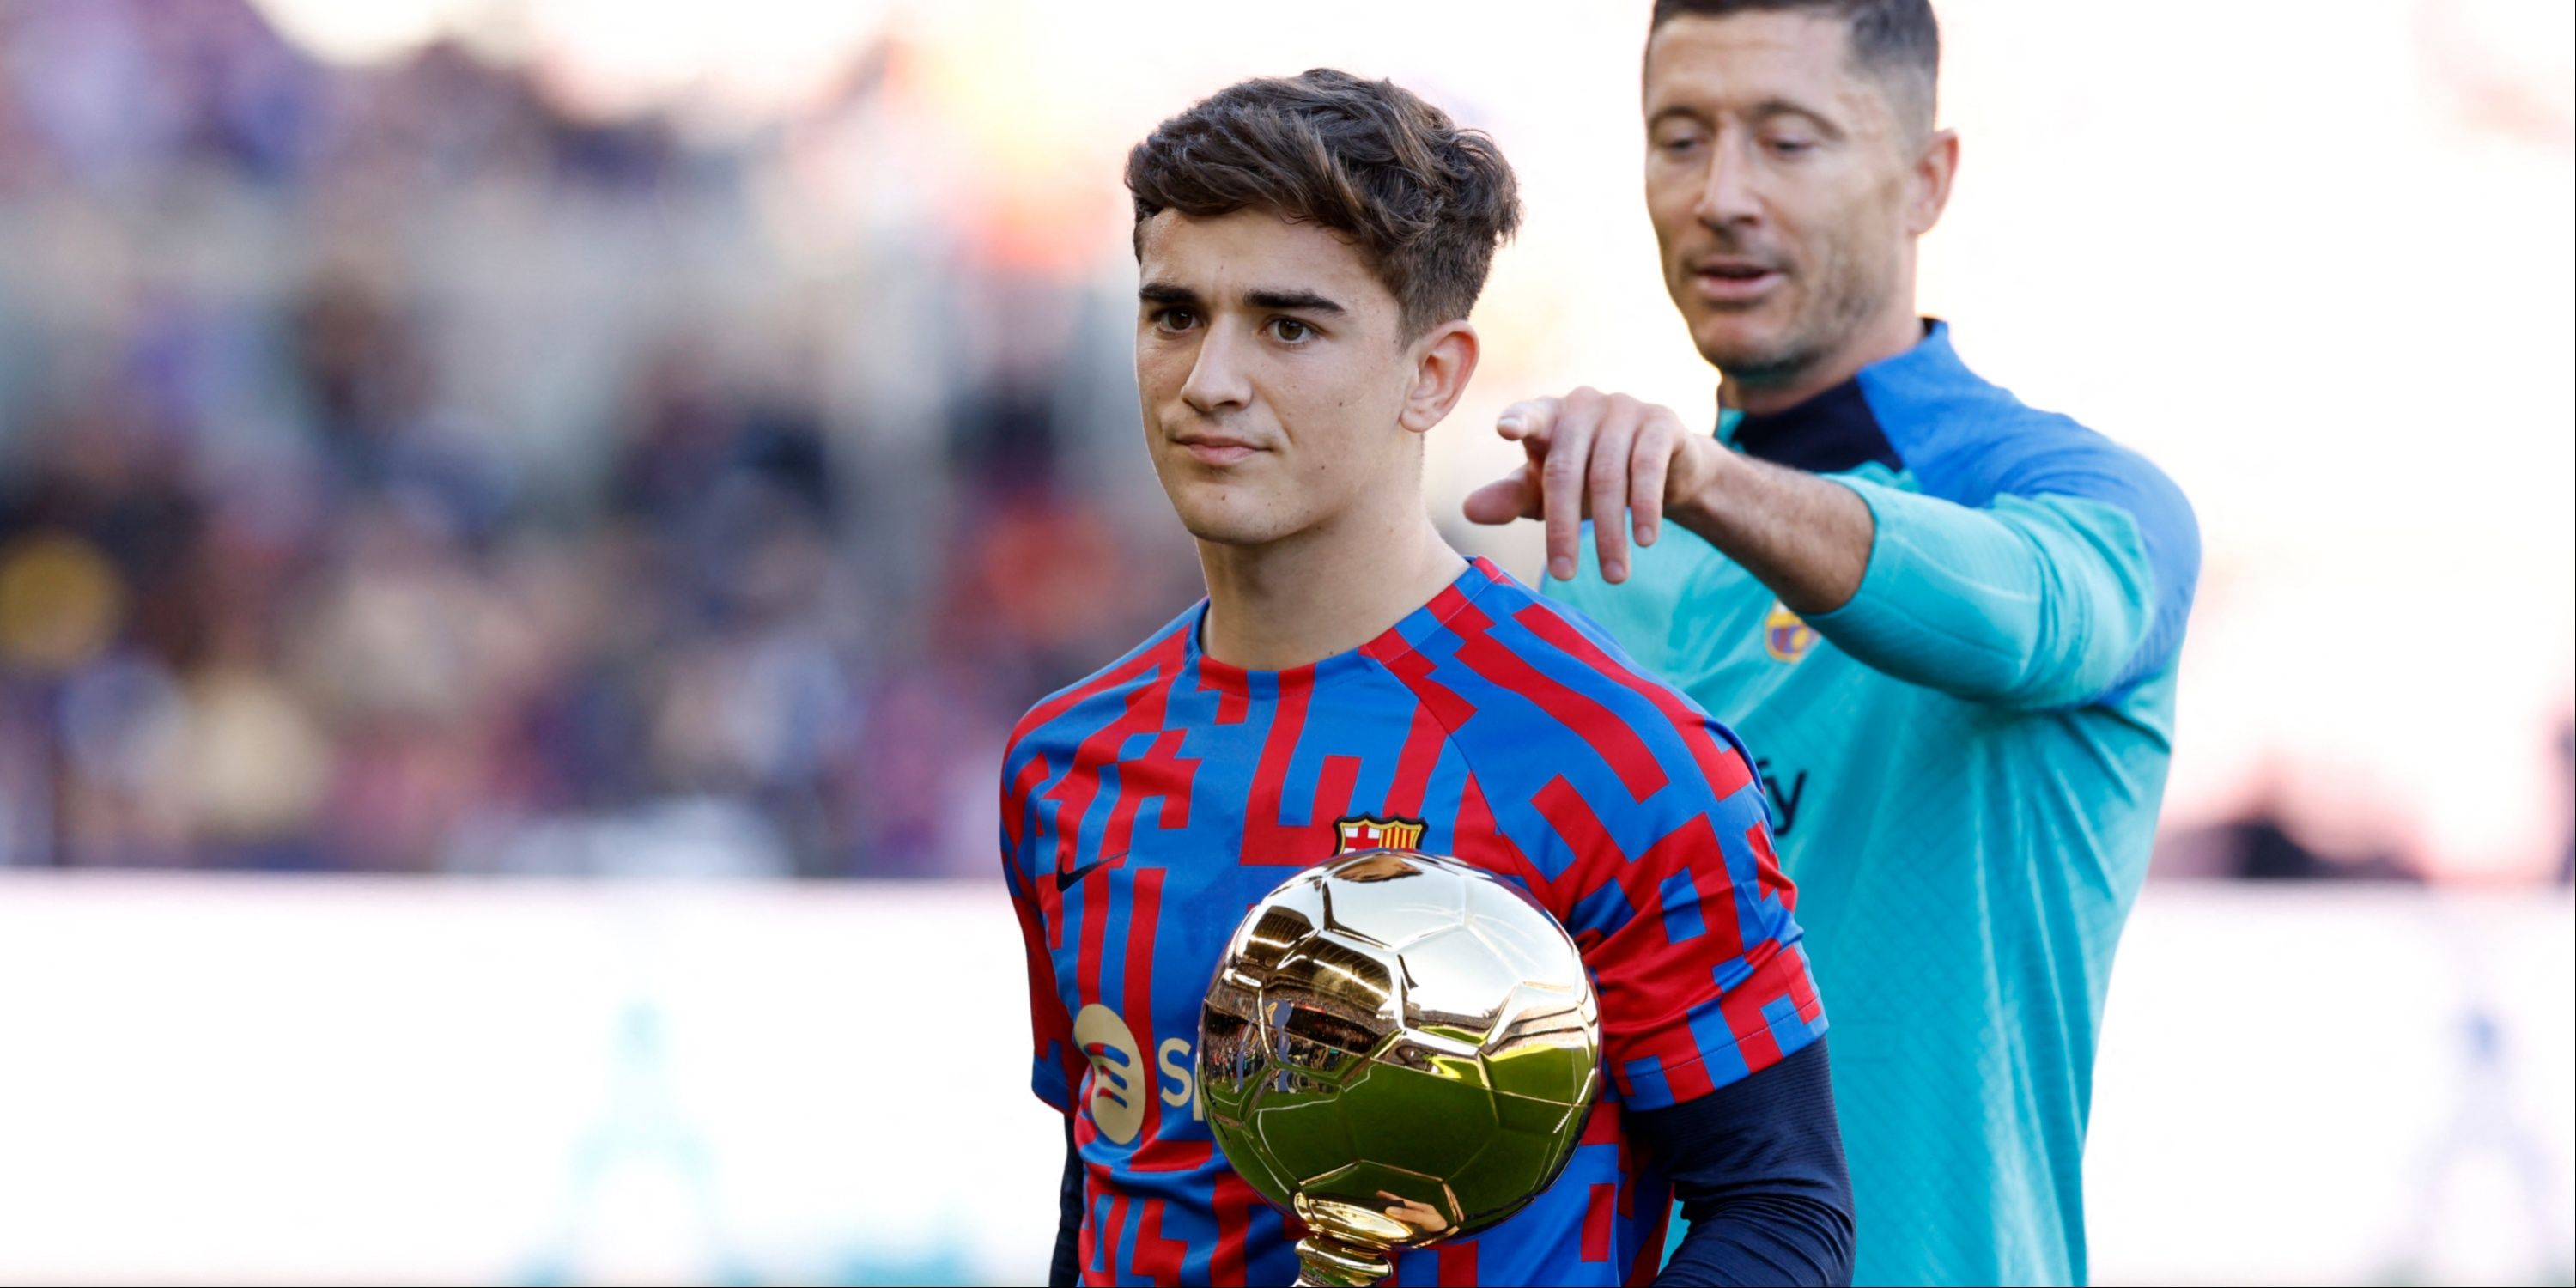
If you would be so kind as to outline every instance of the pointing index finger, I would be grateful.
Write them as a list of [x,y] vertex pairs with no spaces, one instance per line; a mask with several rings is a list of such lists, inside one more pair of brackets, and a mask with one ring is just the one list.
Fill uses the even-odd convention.
[[1594,439],[1601,418],[1603,399],[1587,390],[1577,392],[1577,399],[1563,409],[1564,415],[1552,430],[1557,439],[1550,445],[1542,475],[1543,503],[1549,575],[1558,580],[1572,580],[1576,573],[1580,541],[1580,525],[1586,511],[1586,481]]
[[1504,439],[1518,441],[1530,440],[1545,441],[1560,414],[1561,400],[1554,397],[1543,397],[1516,402],[1506,407],[1498,417],[1496,429]]

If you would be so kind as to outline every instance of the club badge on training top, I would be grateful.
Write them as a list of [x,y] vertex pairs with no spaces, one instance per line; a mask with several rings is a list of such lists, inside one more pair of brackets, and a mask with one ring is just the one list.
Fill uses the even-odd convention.
[[1770,657],[1781,662],[1795,664],[1806,655],[1818,637],[1814,629],[1776,600],[1764,622],[1764,646]]

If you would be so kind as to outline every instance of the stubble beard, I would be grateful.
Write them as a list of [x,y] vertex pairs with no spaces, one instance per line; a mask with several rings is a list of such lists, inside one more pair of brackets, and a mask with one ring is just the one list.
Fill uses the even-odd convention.
[[1876,316],[1888,292],[1883,275],[1874,274],[1846,259],[1827,264],[1809,279],[1817,283],[1817,290],[1806,296],[1798,313],[1775,338],[1741,344],[1731,349],[1703,347],[1702,355],[1726,377],[1744,388],[1762,389],[1792,386],[1843,348]]

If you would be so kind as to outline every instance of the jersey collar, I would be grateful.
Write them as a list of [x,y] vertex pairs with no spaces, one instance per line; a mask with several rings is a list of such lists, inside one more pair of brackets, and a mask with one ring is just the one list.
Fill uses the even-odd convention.
[[1781,465],[1817,473],[1841,473],[1875,461],[1895,471],[1904,468],[1901,457],[1884,432],[1866,396],[1864,380],[1915,368],[1955,367],[1959,364],[1950,344],[1946,322],[1926,318],[1923,339],[1907,351],[1866,367],[1852,378],[1789,408],[1761,415],[1746,415],[1730,410],[1721,412],[1719,438],[1745,454]]
[[1506,572],[1484,556],[1470,556],[1467,568],[1442,591],[1364,645],[1303,666],[1277,671],[1251,671],[1205,655],[1202,634],[1210,602],[1204,597],[1176,624],[1184,631],[1183,666],[1196,669],[1200,687],[1216,691],[1223,698],[1253,697],[1256,683],[1269,695],[1320,684],[1386,664],[1414,650],[1417,644],[1446,628],[1449,621],[1473,605],[1486,591],[1511,580]]

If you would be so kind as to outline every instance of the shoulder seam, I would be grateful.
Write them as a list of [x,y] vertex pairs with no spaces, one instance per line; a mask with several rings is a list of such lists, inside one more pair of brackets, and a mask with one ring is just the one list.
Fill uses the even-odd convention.
[[[1442,729],[1445,743],[1457,749],[1471,779],[1481,779],[1461,733],[1447,722],[1435,708],[1423,703],[1407,681],[1375,653],[1364,650],[1360,654],[1380,677],[1396,685],[1405,695],[1424,707],[1435,723]],[[1479,606],[1484,595],[1508,584],[1500,570],[1480,556],[1470,561],[1486,574],[1484,583],[1464,595],[1465,607]],[[1454,613],[1439,620],[1438,629],[1446,631]],[[1419,647],[1407,639],[1407,651],[1419,655]],[[1544,601],[1533,591],[1533,601]]]
[[1447,722],[1436,708],[1422,701],[1405,679],[1374,654],[1362,653],[1363,657],[1377,677],[1394,684],[1410,699],[1423,709],[1442,730],[1444,744],[1456,748],[1471,778],[1479,777],[1458,730]]
[[[1157,651],[1168,647],[1173,630],[1169,627],[1142,641],[1126,655],[1082,679],[1057,690],[1038,701],[1014,721],[1004,743],[1006,761],[1024,737],[1039,730],[1086,701],[1131,682],[1143,680],[1165,669],[1155,658]],[[1060,708],[1048,712],[1046,718],[1031,724],[1031,718],[1061,702]],[[1133,674],[1120,674],[1128,666],[1133,666]]]

